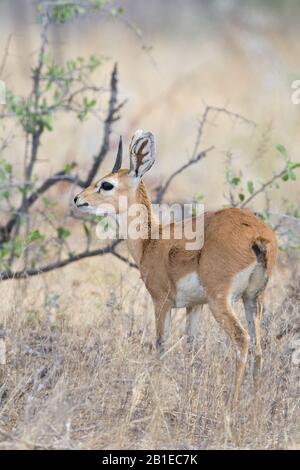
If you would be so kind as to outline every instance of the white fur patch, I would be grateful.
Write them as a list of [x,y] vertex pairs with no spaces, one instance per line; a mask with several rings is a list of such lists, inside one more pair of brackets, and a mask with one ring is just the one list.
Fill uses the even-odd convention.
[[206,293],[204,288],[197,273],[193,272],[188,274],[182,278],[177,282],[176,289],[176,307],[186,307],[192,305],[207,303]]
[[231,290],[231,296],[233,301],[235,301],[239,299],[248,287],[250,278],[257,264],[256,260],[255,262],[251,263],[248,267],[234,276],[232,285]]

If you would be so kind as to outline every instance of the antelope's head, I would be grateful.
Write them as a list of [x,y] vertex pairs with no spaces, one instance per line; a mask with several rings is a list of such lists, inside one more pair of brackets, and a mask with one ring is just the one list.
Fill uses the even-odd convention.
[[155,160],[155,145],[153,133],[137,130],[132,138],[129,149],[130,169],[121,169],[123,152],[122,138],[120,138],[115,164],[111,172],[82,191],[74,198],[74,204],[81,210],[88,213],[98,215],[120,214],[123,210],[120,201],[124,197],[129,198],[136,190],[144,175],[152,166]]

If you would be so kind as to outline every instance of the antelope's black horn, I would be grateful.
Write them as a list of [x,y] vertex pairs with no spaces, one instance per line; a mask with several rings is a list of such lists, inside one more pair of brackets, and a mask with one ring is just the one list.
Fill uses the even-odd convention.
[[119,143],[116,160],[114,166],[112,170],[112,173],[115,173],[120,170],[120,169],[122,165],[122,159],[123,149],[122,140],[122,136],[120,136]]

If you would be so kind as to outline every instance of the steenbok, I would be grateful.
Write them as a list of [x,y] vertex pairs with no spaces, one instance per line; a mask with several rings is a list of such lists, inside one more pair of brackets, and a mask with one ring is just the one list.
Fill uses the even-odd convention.
[[[161,225],[156,220],[150,198],[142,179],[144,175],[152,166],[155,160],[155,152],[154,137],[152,133],[138,130],[134,135],[129,148],[130,169],[121,169],[122,159],[122,143],[121,138],[116,160],[112,172],[79,193],[74,200],[75,205],[83,211],[93,214],[115,213],[121,229],[131,221],[130,206],[134,204],[142,205],[146,210],[140,212],[140,226],[146,227],[147,236],[138,238],[127,235],[128,248],[140,271],[143,280],[153,300],[155,311],[156,333],[156,346],[161,348],[170,324],[171,308],[187,307],[187,332],[190,337],[195,337],[199,307],[208,303],[213,316],[230,338],[236,350],[236,368],[235,381],[231,396],[231,403],[235,403],[238,398],[245,370],[250,340],[255,356],[253,375],[256,386],[262,364],[262,354],[260,332],[260,325],[262,316],[264,292],[277,257],[277,243],[274,231],[265,223],[249,211],[236,208],[230,208],[204,213],[204,245],[196,250],[186,249],[186,238],[177,239],[174,235],[175,224],[170,224],[170,236],[167,240],[161,236]],[[243,300],[248,328],[248,333],[235,314],[233,306],[239,299]],[[127,200],[126,208],[121,207],[120,201],[121,197]]]

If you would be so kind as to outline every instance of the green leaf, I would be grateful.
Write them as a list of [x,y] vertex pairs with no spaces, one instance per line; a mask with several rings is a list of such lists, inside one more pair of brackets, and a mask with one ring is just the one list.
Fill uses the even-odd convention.
[[239,198],[242,203],[245,199],[245,195],[243,193],[239,193]]
[[102,215],[97,216],[99,215],[91,215],[89,218],[91,221],[92,222],[96,223],[101,222],[107,217]]
[[300,167],[300,163],[292,163],[291,161],[291,169],[293,170]]
[[20,257],[22,253],[23,247],[23,243],[21,239],[18,238],[14,240],[14,250],[15,256]]
[[27,242],[43,241],[45,239],[45,235],[41,234],[41,232],[37,229],[32,231],[27,235],[26,241],[27,239]]
[[278,144],[276,147],[276,148],[281,154],[285,159],[288,159],[289,158],[288,153],[286,149],[282,144]]
[[294,171],[293,171],[294,169],[299,167],[300,165],[299,163],[294,163],[290,161],[287,162],[287,167],[286,174],[283,175],[282,178],[283,181],[289,181],[287,180],[295,181],[296,179],[296,175]]
[[57,231],[57,235],[60,240],[64,240],[68,238],[71,234],[70,230],[64,227],[58,227]]
[[233,177],[230,182],[233,186],[238,186],[240,182],[241,181],[239,177]]
[[52,115],[48,114],[50,115],[45,115],[41,117],[40,121],[40,125],[41,123],[43,130],[45,127],[48,131],[52,131],[53,129],[53,119]]
[[54,22],[60,23],[62,24],[72,19],[77,16],[82,15],[86,12],[85,8],[79,5],[65,4],[58,5],[60,4],[53,6],[51,18]]
[[68,174],[72,171],[74,166],[72,165],[74,164],[67,163],[64,167],[64,172]]
[[253,194],[254,190],[254,186],[253,181],[248,181],[247,186],[248,192],[251,194]]
[[46,206],[50,205],[50,203],[51,203],[49,198],[46,196],[45,195],[42,199],[44,203]]
[[12,165],[5,160],[3,159],[1,160],[0,161],[0,181],[4,181],[8,180],[12,173]]
[[18,187],[18,190],[25,198],[28,192],[28,187]]

